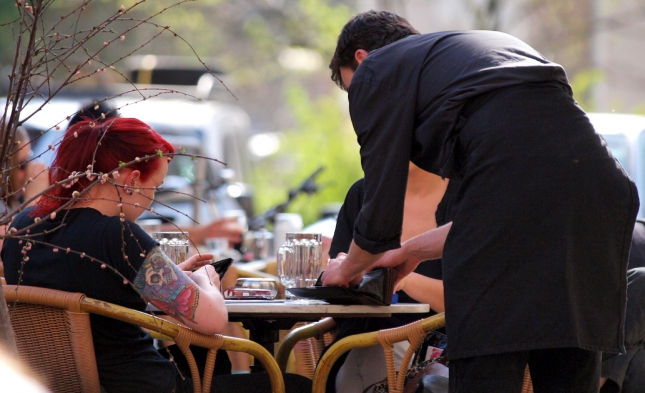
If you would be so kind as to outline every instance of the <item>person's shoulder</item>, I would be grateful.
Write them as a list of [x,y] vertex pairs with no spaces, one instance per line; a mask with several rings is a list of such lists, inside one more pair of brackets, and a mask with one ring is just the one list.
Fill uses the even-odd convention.
[[107,216],[96,210],[91,208],[83,208],[79,209],[72,209],[72,213],[78,222],[82,222],[91,227],[93,231],[98,231],[108,239],[118,239],[120,242],[122,238],[126,238],[135,237],[139,240],[152,240],[150,236],[134,222],[117,216]]
[[28,208],[22,211],[17,214],[16,215],[11,226],[15,228],[20,229],[33,223],[34,222],[34,218],[30,216],[30,212],[33,210],[33,206]]
[[364,189],[364,178],[362,178],[358,180],[349,188],[348,193],[349,194],[359,193],[362,194]]

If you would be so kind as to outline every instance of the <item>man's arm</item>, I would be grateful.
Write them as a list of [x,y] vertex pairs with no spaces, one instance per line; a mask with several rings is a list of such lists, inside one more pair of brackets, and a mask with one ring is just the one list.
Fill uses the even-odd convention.
[[330,261],[329,265],[322,278],[323,285],[337,285],[346,286],[360,283],[363,273],[375,267],[389,267],[397,270],[397,283],[404,277],[416,269],[419,263],[425,260],[438,259],[442,257],[444,244],[453,223],[449,223],[440,227],[431,230],[410,239],[402,244],[401,248],[375,255],[363,250],[352,241],[348,254],[341,254],[335,259]]

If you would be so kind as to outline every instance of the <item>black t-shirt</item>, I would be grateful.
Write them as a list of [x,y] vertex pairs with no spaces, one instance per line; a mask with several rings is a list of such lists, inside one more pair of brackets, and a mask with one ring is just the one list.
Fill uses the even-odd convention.
[[352,122],[361,146],[361,156],[365,179],[365,198],[352,236],[358,247],[375,254],[399,247],[409,161],[423,169],[455,180],[446,165],[451,152],[444,148],[451,137],[465,103],[476,96],[507,86],[546,82],[561,86],[571,92],[564,69],[560,65],[550,62],[524,42],[507,34],[491,31],[450,31],[408,37],[369,53],[355,72],[349,90],[349,105]]
[[[31,234],[39,234],[27,254],[29,260],[21,267],[22,256],[21,252],[26,243],[10,238],[5,240],[2,253],[7,283],[35,286],[66,291],[83,293],[87,296],[141,311],[145,311],[146,303],[128,283],[133,281],[147,254],[157,243],[138,226],[127,220],[122,223],[118,217],[108,217],[91,208],[81,208],[59,213],[54,220],[42,220],[39,225],[31,230]],[[137,326],[92,314],[90,319],[100,381],[101,385],[109,392],[168,392],[174,387],[176,372],[171,362],[163,358],[155,349],[150,335]],[[12,226],[18,229],[31,225],[35,220],[28,215],[30,209],[18,214]],[[102,263],[106,263],[106,268],[101,267]]]
[[354,228],[353,241],[362,249],[375,254],[399,247],[409,161],[430,172],[461,181],[455,200],[453,223],[444,245],[442,267],[449,352],[452,360],[525,350],[572,347],[595,351],[620,351],[623,347],[627,256],[638,202],[636,189],[573,98],[563,67],[548,61],[524,42],[504,33],[488,31],[454,31],[407,37],[370,53],[356,70],[349,88],[349,110],[361,149],[362,166],[365,174],[363,203]]

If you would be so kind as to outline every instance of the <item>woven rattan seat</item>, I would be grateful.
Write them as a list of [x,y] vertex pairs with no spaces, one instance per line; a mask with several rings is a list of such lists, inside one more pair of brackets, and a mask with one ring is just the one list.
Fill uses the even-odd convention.
[[[258,344],[248,340],[218,335],[205,335],[178,324],[121,306],[86,297],[82,294],[25,286],[4,285],[3,289],[16,339],[20,359],[38,375],[52,392],[93,393],[101,392],[88,314],[94,313],[143,327],[159,338],[174,341],[184,354],[190,367],[195,393],[210,391],[217,350],[248,352],[263,364],[268,374],[273,392],[285,392],[285,386],[279,367],[269,352]],[[194,358],[189,348],[191,344],[209,349],[203,379],[201,378]]]
[[[397,328],[386,329],[375,332],[358,334],[343,338],[330,347],[319,361],[314,374],[312,392],[317,393],[325,392],[326,383],[332,366],[341,355],[354,348],[374,346],[381,344],[385,353],[389,391],[393,393],[403,392],[406,372],[400,372],[407,369],[415,351],[429,332],[445,326],[445,315],[441,313]],[[393,344],[405,340],[409,341],[410,345],[403,359],[398,374],[395,366],[393,348]],[[524,384],[521,393],[532,393],[533,389],[528,367],[525,372]]]

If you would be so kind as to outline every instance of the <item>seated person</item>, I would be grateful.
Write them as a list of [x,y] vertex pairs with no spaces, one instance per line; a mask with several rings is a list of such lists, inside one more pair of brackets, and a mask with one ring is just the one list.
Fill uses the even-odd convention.
[[[173,153],[173,147],[148,125],[136,119],[118,118],[107,121],[81,121],[69,128],[57,151],[50,173],[50,183],[66,182],[44,193],[36,205],[18,214],[9,229],[14,235],[5,239],[2,251],[7,283],[42,287],[73,292],[81,292],[89,296],[144,312],[148,301],[195,331],[207,334],[221,333],[227,322],[227,311],[219,287],[219,276],[209,264],[212,254],[197,255],[176,266],[163,254],[154,240],[133,223],[151,203],[155,188],[163,183],[168,167],[169,157],[156,157],[158,153]],[[174,365],[156,350],[150,335],[137,326],[96,315],[90,316],[100,382],[105,390],[111,392],[192,392],[191,380],[182,378]],[[154,157],[123,167],[118,164],[147,156]]]
[[[172,224],[163,224],[160,231],[179,231],[188,233],[191,242],[196,245],[204,245],[207,238],[222,237],[227,238],[231,246],[241,243],[244,230],[239,224],[235,217],[228,217],[214,220],[207,224],[199,224],[181,227],[178,227]],[[111,105],[104,101],[88,104],[77,112],[69,121],[68,128],[80,121],[90,119],[96,121],[102,118],[108,119],[120,116],[119,111]]]
[[[25,201],[28,201],[27,206],[35,205],[36,199],[29,201],[49,185],[48,174],[45,164],[31,159],[32,151],[27,132],[23,127],[17,127],[14,137],[13,151],[10,154],[8,183],[0,185],[0,192],[2,201],[0,203],[0,216],[15,210],[19,208]],[[7,227],[3,224],[0,228],[0,236],[6,232]],[[4,276],[2,261],[0,259],[0,277]],[[2,245],[3,239],[0,239],[0,248]]]
[[[452,205],[452,196],[458,188],[458,183],[445,180],[438,176],[425,171],[410,162],[404,209],[401,241],[404,241],[450,221]],[[352,350],[345,359],[341,358],[334,366],[328,382],[328,391],[334,391],[331,385],[336,370],[340,367],[336,380],[336,390],[340,392],[363,392],[375,383],[385,378],[386,374],[384,355],[380,346]],[[399,292],[399,302],[413,302],[418,301],[429,304],[436,313],[444,311],[443,296],[443,285],[441,281],[441,260],[433,260],[420,264],[416,271],[400,282],[397,289],[403,289],[407,293]],[[330,250],[330,257],[335,258],[341,253],[347,251],[351,243],[355,220],[361,209],[363,198],[363,181],[359,180],[350,188],[340,212]],[[338,332],[334,341],[349,335],[399,326],[412,322],[430,315],[410,314],[387,318],[368,318],[345,320],[338,320]],[[400,343],[395,346],[395,359],[398,366],[407,348],[407,344]]]

